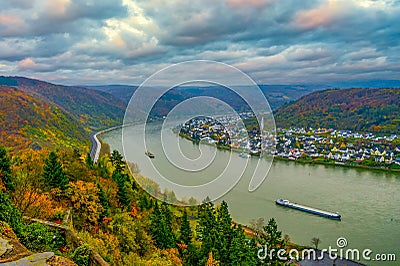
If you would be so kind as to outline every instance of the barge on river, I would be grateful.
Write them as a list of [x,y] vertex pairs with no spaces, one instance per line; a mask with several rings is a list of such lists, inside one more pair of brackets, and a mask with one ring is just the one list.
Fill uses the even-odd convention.
[[145,153],[145,155],[146,155],[150,158],[152,159],[156,157],[155,156],[154,153],[151,152],[147,150]]
[[306,212],[324,217],[332,219],[340,220],[341,219],[341,215],[337,213],[334,213],[306,206],[295,203],[290,202],[289,200],[283,199],[279,199],[274,202],[278,205],[279,205],[290,208]]

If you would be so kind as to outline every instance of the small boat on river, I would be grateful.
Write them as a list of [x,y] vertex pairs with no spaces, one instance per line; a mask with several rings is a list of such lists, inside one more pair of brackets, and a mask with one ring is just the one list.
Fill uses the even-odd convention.
[[145,155],[146,155],[150,158],[152,159],[156,157],[155,156],[154,153],[150,152],[148,149],[145,153]]

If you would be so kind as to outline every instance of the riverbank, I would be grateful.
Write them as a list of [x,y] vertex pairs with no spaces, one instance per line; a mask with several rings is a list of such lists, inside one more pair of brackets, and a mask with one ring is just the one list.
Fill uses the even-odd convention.
[[[291,159],[278,156],[274,156],[274,159],[299,163],[304,164],[315,164],[331,166],[337,167],[337,166],[341,167],[354,168],[375,171],[382,171],[387,172],[400,173],[400,165],[398,169],[380,166],[381,167],[374,167],[365,165],[357,164],[351,164],[342,162],[332,161],[325,161],[325,160],[309,158],[309,157],[305,158]],[[173,130],[174,133],[194,143],[198,144],[215,145],[207,142],[203,142],[196,140],[185,134],[179,133]],[[238,153],[242,153],[246,151],[243,149],[235,149],[228,146],[222,145],[216,145],[217,148],[220,149],[232,151]],[[260,155],[248,153],[253,156],[258,157]]]
[[[341,167],[348,168],[361,169],[370,171],[383,172],[396,173],[400,173],[400,168],[396,169],[384,167],[373,167],[364,165],[356,164],[338,163],[334,161],[327,161],[309,158],[305,159],[303,158],[299,158],[295,160],[278,156],[274,156],[274,160],[286,161],[303,164],[311,164],[324,165],[334,167]],[[130,125],[120,125],[103,130],[93,134],[91,136],[92,147],[91,148],[90,155],[93,161],[97,162],[100,157],[101,151],[102,146],[101,135]],[[197,144],[204,144],[212,146],[216,146],[218,149],[236,152],[236,153],[240,153],[245,152],[244,149],[233,149],[227,146],[213,144],[206,142],[201,142],[194,139],[173,129],[173,132],[179,136]],[[255,157],[259,157],[259,155],[249,154]]]
[[97,162],[100,157],[101,153],[102,145],[101,135],[105,133],[107,133],[127,126],[129,125],[121,125],[117,126],[102,130],[98,132],[91,134],[91,141],[92,145],[90,151],[90,157],[92,158],[93,162]]
[[324,165],[334,167],[339,167],[357,169],[361,169],[370,171],[383,172],[396,173],[400,173],[400,169],[395,169],[383,168],[373,167],[361,165],[340,164],[338,164],[334,163],[336,162],[327,162],[319,160],[308,160],[302,159],[300,158],[296,160],[275,156],[273,160],[277,160],[291,162],[302,164],[309,164],[314,165],[312,164],[319,165]]

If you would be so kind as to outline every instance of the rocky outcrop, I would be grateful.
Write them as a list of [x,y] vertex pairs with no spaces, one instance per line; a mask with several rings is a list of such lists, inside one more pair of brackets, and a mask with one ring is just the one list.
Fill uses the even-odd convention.
[[0,238],[0,257],[1,257],[6,254],[11,252],[13,250],[13,246],[11,245],[9,241],[1,237]]
[[22,258],[32,254],[28,249],[20,243],[18,239],[15,235],[11,227],[6,223],[0,220],[0,265],[4,265],[1,263],[4,263],[18,260]]
[[50,265],[48,266],[77,266],[74,262],[66,258],[57,256],[52,252],[35,253],[33,254],[23,245],[19,241],[12,229],[6,222],[0,221],[0,266],[23,266],[27,265],[42,266]]
[[43,266],[47,266],[51,265],[46,262],[55,255],[54,254],[53,252],[44,252],[42,253],[36,253],[23,258],[15,261],[9,262],[2,264],[2,266],[21,266],[26,265]]

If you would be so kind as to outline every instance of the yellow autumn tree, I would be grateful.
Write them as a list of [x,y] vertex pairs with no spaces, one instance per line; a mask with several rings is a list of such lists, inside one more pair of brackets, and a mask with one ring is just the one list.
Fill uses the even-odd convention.
[[97,225],[100,215],[103,209],[100,203],[99,198],[99,190],[95,183],[78,180],[78,181],[69,183],[71,189],[70,200],[73,207],[74,219],[75,225],[83,227],[89,224],[93,225]]
[[209,252],[208,261],[207,259],[206,266],[218,266],[220,265],[218,260],[215,260],[213,257],[213,256],[212,252]]

